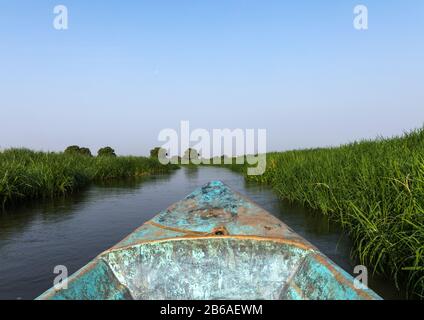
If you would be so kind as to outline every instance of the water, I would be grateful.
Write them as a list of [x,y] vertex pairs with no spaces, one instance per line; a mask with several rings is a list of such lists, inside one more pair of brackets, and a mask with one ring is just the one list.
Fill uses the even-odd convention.
[[[52,286],[56,276],[53,272],[55,266],[62,265],[67,266],[70,275],[86,264],[100,253],[114,245],[146,221],[152,218],[159,212],[184,197],[198,187],[212,180],[221,180],[235,190],[249,197],[258,204],[276,216],[313,244],[344,269],[351,273],[356,263],[350,259],[351,243],[339,228],[331,223],[323,216],[283,202],[268,187],[246,182],[239,174],[220,168],[207,167],[195,169],[182,168],[169,175],[159,175],[136,180],[124,181],[92,186],[78,194],[65,198],[21,207],[0,215],[0,299],[33,299]],[[392,284],[374,276],[370,281],[369,286],[386,299],[401,298]]]

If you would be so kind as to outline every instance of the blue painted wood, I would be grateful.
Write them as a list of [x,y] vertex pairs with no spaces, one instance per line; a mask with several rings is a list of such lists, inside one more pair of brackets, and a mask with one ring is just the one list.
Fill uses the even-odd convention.
[[94,300],[117,299],[297,299],[382,299],[371,290],[355,288],[353,278],[279,220],[252,202],[219,181],[214,181],[196,190],[184,199],[157,215],[112,248],[101,254],[88,265],[69,278],[68,289],[56,291],[53,287],[37,299],[61,299]]

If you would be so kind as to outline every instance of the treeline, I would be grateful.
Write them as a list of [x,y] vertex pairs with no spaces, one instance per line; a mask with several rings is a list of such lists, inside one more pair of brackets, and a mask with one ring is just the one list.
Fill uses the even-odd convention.
[[170,165],[164,166],[156,158],[140,157],[118,157],[112,148],[108,147],[100,149],[97,157],[92,157],[88,149],[72,146],[62,153],[44,152],[37,152],[25,149],[11,149],[0,152],[0,209],[5,209],[8,205],[17,204],[30,199],[47,198],[71,193],[83,187],[96,180],[101,180],[133,177],[157,173],[165,173],[177,167]]
[[156,147],[150,151],[150,154],[151,158],[160,159],[167,159],[172,163],[177,164],[181,164],[185,161],[186,161],[191,164],[192,161],[199,160],[201,156],[199,152],[195,149],[191,148],[189,148],[185,151],[183,156],[174,156],[170,157],[166,149],[160,147]]
[[[84,156],[92,157],[91,150],[88,148],[77,146],[70,146],[65,149],[65,154],[73,155],[77,155],[78,154]],[[100,148],[97,152],[97,156],[100,157],[116,157],[116,155],[115,150],[110,147],[103,147],[105,148]]]
[[[64,153],[70,155],[80,155],[92,157],[93,156],[89,148],[84,147],[80,147],[76,145],[72,145],[74,146],[70,146],[65,149]],[[104,147],[99,149],[97,153],[97,156],[101,157],[103,156],[107,156],[116,157],[116,154],[114,149],[108,146],[109,147]]]

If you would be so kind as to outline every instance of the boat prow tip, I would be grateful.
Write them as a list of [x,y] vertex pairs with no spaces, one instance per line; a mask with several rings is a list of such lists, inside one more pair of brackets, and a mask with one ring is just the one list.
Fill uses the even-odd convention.
[[218,187],[225,186],[225,183],[220,180],[213,180],[211,181],[204,186],[207,186]]

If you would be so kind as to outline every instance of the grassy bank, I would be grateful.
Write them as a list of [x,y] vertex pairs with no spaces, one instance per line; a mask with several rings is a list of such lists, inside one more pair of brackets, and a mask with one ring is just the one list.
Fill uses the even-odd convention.
[[[424,130],[418,130],[396,138],[359,142],[335,148],[328,148],[267,154],[267,172],[262,176],[245,178],[271,185],[282,198],[316,209],[336,220],[350,233],[355,245],[354,253],[365,266],[373,267],[375,271],[394,278],[400,285],[407,287],[408,291],[423,297],[424,293]],[[246,173],[246,167],[233,165],[232,169]]]
[[24,149],[10,149],[0,153],[0,210],[10,204],[14,204],[31,199],[51,197],[68,194],[96,180],[101,180],[139,176],[157,173],[165,173],[176,167],[161,165],[157,160],[141,157],[92,157],[81,155],[72,155],[60,153],[50,153],[36,152]]

